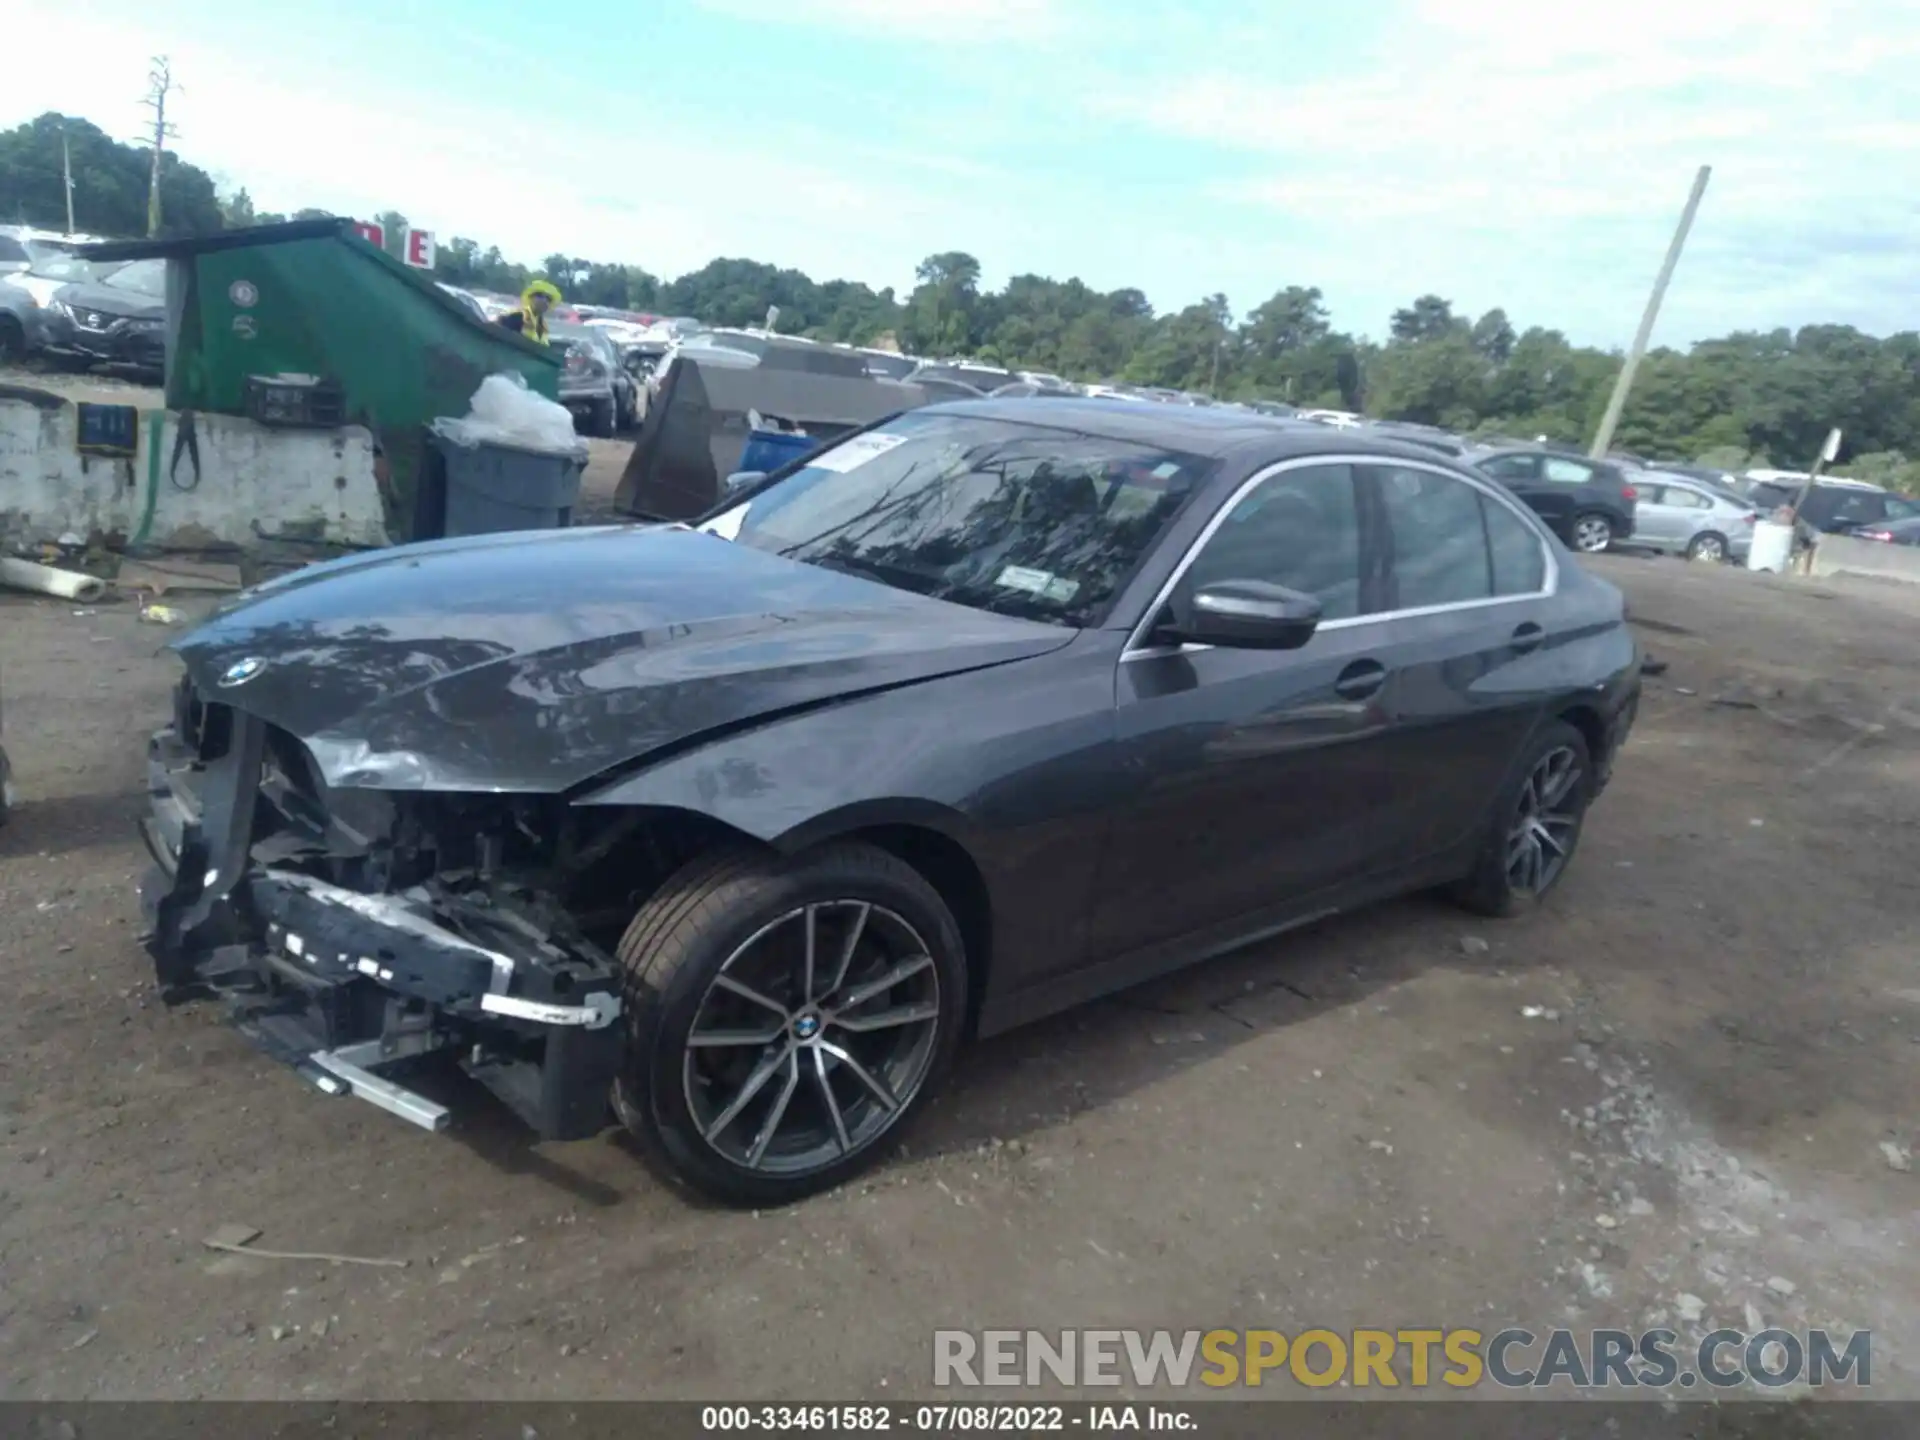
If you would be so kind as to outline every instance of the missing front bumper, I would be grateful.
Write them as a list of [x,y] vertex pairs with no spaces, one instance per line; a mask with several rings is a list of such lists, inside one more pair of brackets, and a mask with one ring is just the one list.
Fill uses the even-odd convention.
[[254,845],[263,726],[238,716],[222,755],[205,763],[190,754],[173,729],[158,732],[149,748],[150,812],[142,828],[156,864],[141,888],[150,948],[163,994],[171,1001],[210,996],[228,1000],[237,1029],[330,1094],[353,1094],[426,1129],[445,1129],[448,1109],[382,1070],[434,1054],[450,1054],[544,1139],[583,1139],[609,1123],[608,1097],[623,1054],[619,975],[615,961],[581,939],[556,935],[515,891],[493,889],[472,875],[455,885],[432,882],[388,895],[361,893],[269,859],[271,844]]

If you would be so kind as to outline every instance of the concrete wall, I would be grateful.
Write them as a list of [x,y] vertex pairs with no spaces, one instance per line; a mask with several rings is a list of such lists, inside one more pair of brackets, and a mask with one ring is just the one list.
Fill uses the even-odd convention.
[[275,536],[364,546],[388,543],[371,436],[363,427],[321,431],[277,430],[240,417],[200,414],[193,417],[199,455],[198,475],[190,452],[183,451],[174,465],[174,445],[181,432],[178,414],[155,410],[140,414],[138,453],[130,459],[102,459],[78,453],[78,408],[51,395],[38,402],[0,394],[0,545],[35,544],[69,534],[165,548],[257,547]]
[[1839,574],[1865,575],[1920,583],[1920,547],[1905,546],[1844,536],[1822,536],[1814,550],[1811,573],[1816,576]]

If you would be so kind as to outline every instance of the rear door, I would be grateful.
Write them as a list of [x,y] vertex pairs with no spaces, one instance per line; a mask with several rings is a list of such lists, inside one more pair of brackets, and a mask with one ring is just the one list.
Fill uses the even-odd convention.
[[1609,487],[1601,484],[1601,474],[1593,464],[1569,456],[1547,455],[1542,457],[1542,481],[1537,498],[1530,499],[1531,506],[1559,531],[1567,531],[1574,516],[1581,511],[1600,508],[1611,514],[1621,511],[1622,503],[1617,486]]
[[1398,811],[1381,835],[1392,842],[1375,858],[1377,869],[1395,870],[1476,838],[1517,749],[1537,719],[1546,693],[1525,680],[1535,656],[1551,645],[1546,610],[1558,569],[1547,542],[1498,489],[1411,462],[1356,467],[1363,501],[1385,552],[1385,609],[1366,623],[1379,633],[1373,651],[1390,677],[1381,694],[1400,798]]
[[1684,540],[1683,528],[1687,522],[1684,505],[1669,502],[1669,494],[1684,498],[1686,493],[1677,486],[1665,484],[1654,484],[1639,487],[1636,520],[1636,537],[1648,544],[1670,549]]

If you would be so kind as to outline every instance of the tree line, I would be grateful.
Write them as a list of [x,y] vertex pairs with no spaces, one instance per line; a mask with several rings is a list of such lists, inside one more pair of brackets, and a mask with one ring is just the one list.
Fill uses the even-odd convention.
[[[1098,290],[1078,280],[1019,273],[996,291],[982,287],[980,260],[957,250],[926,257],[908,294],[741,258],[721,258],[670,280],[636,265],[555,254],[529,266],[471,238],[454,236],[438,244],[435,273],[450,284],[516,294],[534,277],[550,278],[574,302],[695,317],[719,326],[759,325],[776,305],[780,331],[851,343],[892,342],[911,354],[959,356],[1089,380],[1121,380],[1236,399],[1265,398],[1435,424],[1465,434],[1502,434],[1577,443],[1593,434],[1622,359],[1617,353],[1575,344],[1555,328],[1516,325],[1502,309],[1457,315],[1448,299],[1425,294],[1391,315],[1381,339],[1336,329],[1318,287],[1288,284],[1242,313],[1219,293],[1158,313],[1139,289]],[[1718,464],[1805,467],[1832,425],[1844,429],[1849,464],[1841,469],[1920,491],[1920,391],[1920,332],[1877,338],[1845,325],[1811,325],[1734,334],[1648,354],[1617,432],[1616,445],[1637,454]],[[149,150],[117,141],[84,120],[49,114],[0,134],[0,220],[62,228],[61,134],[71,151],[76,224],[84,231],[112,235],[144,233]],[[327,215],[324,211],[258,212],[244,187],[222,197],[207,173],[167,152],[161,170],[163,234],[188,234]],[[378,215],[397,254],[404,215]]]

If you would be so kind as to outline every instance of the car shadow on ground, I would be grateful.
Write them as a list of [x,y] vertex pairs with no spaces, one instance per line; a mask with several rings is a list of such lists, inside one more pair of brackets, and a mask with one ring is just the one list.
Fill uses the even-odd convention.
[[[965,1051],[947,1092],[931,1108],[910,1145],[916,1154],[954,1153],[1048,1129],[1081,1112],[1104,1108],[1184,1071],[1218,1061],[1248,1043],[1335,1012],[1365,1005],[1437,966],[1494,967],[1484,937],[1501,924],[1462,912],[1438,896],[1422,893],[1330,918],[985,1040]],[[1498,967],[1508,974],[1528,963],[1503,945]]]

